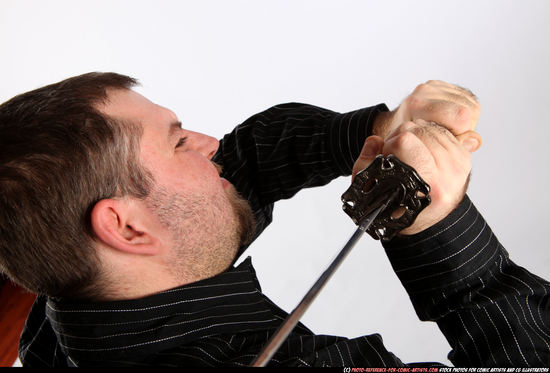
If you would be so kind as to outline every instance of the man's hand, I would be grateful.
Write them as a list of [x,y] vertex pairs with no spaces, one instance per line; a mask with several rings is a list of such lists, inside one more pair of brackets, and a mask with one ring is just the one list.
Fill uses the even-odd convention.
[[[460,140],[464,137],[472,137],[467,134],[474,130],[479,119],[481,107],[474,94],[468,90],[442,81],[432,80],[418,86],[401,104],[398,108],[388,113],[382,113],[376,118],[373,128],[373,134],[385,139],[401,124],[419,119],[440,124],[447,129]],[[478,149],[481,143],[467,144],[474,151]]]
[[402,234],[413,234],[422,231],[440,221],[456,208],[465,195],[471,167],[471,154],[475,149],[466,145],[471,142],[481,143],[481,138],[476,132],[470,131],[461,141],[445,128],[432,122],[416,119],[418,120],[406,122],[396,128],[383,139],[379,136],[371,136],[366,139],[360,156],[354,165],[353,176],[358,172],[368,166],[378,154],[388,155],[393,154],[416,170],[419,174],[430,186],[431,204],[419,214],[413,225],[400,232]]

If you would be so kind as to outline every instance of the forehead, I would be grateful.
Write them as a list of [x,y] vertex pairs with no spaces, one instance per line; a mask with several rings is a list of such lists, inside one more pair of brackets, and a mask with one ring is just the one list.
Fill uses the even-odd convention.
[[129,120],[135,123],[140,123],[146,132],[149,130],[161,130],[177,120],[177,116],[170,110],[154,103],[142,95],[132,90],[123,89],[107,90],[107,101],[98,106],[99,110],[107,115],[118,119]]

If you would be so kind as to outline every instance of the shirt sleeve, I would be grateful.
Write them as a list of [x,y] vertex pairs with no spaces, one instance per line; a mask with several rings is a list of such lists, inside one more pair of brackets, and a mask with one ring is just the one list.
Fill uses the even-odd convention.
[[256,237],[272,221],[273,202],[292,197],[301,189],[324,185],[339,176],[350,175],[355,161],[360,153],[365,139],[371,134],[374,121],[377,114],[389,109],[383,104],[343,114],[311,105],[295,103],[289,103],[275,106],[253,116],[237,127],[220,141],[220,147],[213,160],[223,166],[222,175],[232,183],[240,194],[249,201],[255,214],[257,226]]
[[550,362],[550,317],[549,282],[529,272],[511,261],[508,254],[467,195],[457,209],[442,221],[429,229],[412,236],[401,236],[383,245],[397,275],[407,291],[420,319],[424,321],[436,321],[452,348],[448,358],[457,366],[548,366]]

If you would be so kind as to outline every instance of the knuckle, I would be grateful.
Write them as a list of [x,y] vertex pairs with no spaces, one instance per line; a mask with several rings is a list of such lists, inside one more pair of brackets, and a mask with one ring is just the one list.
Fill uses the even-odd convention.
[[414,94],[410,95],[407,99],[407,103],[409,110],[413,112],[419,110],[426,105],[425,101],[416,95]]
[[456,109],[456,118],[458,122],[465,123],[469,122],[471,117],[471,110],[463,106],[458,106]]
[[401,149],[405,149],[409,147],[414,143],[416,139],[416,135],[413,132],[409,131],[404,131],[397,135],[394,140],[394,144],[396,148]]
[[399,136],[404,136],[402,135],[408,132],[413,132],[414,130],[417,126],[413,121],[407,121],[400,124],[396,125],[395,129],[392,132],[388,137],[388,139],[392,139]]
[[417,86],[415,90],[415,92],[425,92],[431,88],[431,85],[434,83],[429,83],[432,81],[427,81],[429,82],[422,83]]
[[417,127],[416,123],[412,121],[407,121],[398,126],[398,130],[401,132],[411,131],[414,130],[415,127]]

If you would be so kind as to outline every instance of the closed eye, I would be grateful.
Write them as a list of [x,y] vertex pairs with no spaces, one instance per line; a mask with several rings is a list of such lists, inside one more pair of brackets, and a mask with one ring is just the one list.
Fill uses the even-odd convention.
[[178,148],[184,145],[185,145],[186,141],[187,141],[187,137],[181,137],[176,145],[176,148]]

